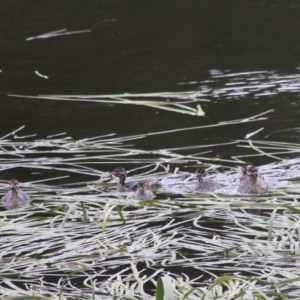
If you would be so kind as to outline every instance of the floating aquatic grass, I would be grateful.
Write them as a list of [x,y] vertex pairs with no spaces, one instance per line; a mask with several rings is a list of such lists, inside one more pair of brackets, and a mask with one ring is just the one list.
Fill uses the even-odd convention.
[[[199,103],[200,99],[197,98],[197,93],[193,92],[172,92],[168,93],[163,93],[131,94],[127,93],[123,94],[109,95],[96,95],[92,96],[78,95],[42,95],[36,96],[16,95],[12,94],[8,96],[23,98],[26,99],[53,100],[58,101],[81,101],[99,103],[105,104],[134,105],[144,106],[161,110],[165,110],[171,112],[186,114],[194,116],[204,116],[205,114],[202,109]],[[143,100],[136,99],[138,98],[143,98]],[[194,107],[190,106],[195,103]],[[157,99],[163,99],[161,100],[155,100]],[[181,101],[177,100],[180,99]]]
[[299,80],[300,76],[299,74],[280,74],[274,71],[261,71],[247,72],[233,73],[229,71],[223,71],[221,70],[217,72],[213,71],[212,70],[209,84],[207,80],[202,81],[184,82],[179,83],[182,86],[186,86],[190,88],[196,86],[199,95],[204,98],[209,99],[213,99],[222,97],[224,99],[239,99],[251,96],[256,98],[267,97],[283,93],[285,94],[299,92],[300,88]]
[[84,33],[88,33],[92,31],[90,29],[84,30],[71,31],[67,31],[67,29],[61,29],[59,30],[53,31],[46,33],[30,37],[26,38],[26,41],[29,41],[37,39],[43,39],[57,37],[57,36],[70,35]]
[[172,278],[167,276],[163,276],[165,277],[160,277],[157,282],[156,295],[156,300],[165,300],[163,299],[174,300],[175,298],[174,287],[172,280]]
[[[17,297],[33,299],[151,299],[162,295],[157,289],[164,285],[164,292],[174,295],[174,299],[284,299],[297,298],[300,292],[299,250],[300,218],[298,206],[300,197],[297,181],[300,176],[300,158],[289,158],[300,150],[297,144],[255,140],[241,140],[232,142],[232,147],[243,147],[246,153],[235,159],[213,161],[206,151],[195,153],[206,146],[168,148],[148,151],[137,149],[131,143],[137,138],[147,138],[153,133],[123,137],[108,135],[75,141],[64,134],[53,135],[43,139],[32,136],[19,139],[20,129],[0,138],[0,160],[2,172],[21,167],[32,173],[27,182],[20,183],[33,199],[32,206],[9,211],[0,210],[0,235],[0,294],[4,297]],[[130,175],[140,180],[151,176],[162,179],[162,187],[155,190],[156,198],[150,201],[128,200],[128,193],[119,193],[116,189],[116,179],[111,181],[109,172],[112,166],[125,163]],[[240,173],[237,167],[230,168],[222,164],[234,165],[252,158],[248,155],[260,155],[272,161],[259,169],[271,186],[270,192],[262,195],[243,195],[236,192]],[[194,169],[204,162],[208,169],[215,170],[214,177],[229,186],[210,194],[196,194],[193,190],[195,183]],[[173,161],[185,165],[189,163],[190,169],[171,172],[168,165]],[[0,181],[1,192],[7,191],[6,182]],[[262,115],[245,120],[258,121]],[[206,147],[223,147],[222,143]],[[159,133],[168,135],[172,131]]]

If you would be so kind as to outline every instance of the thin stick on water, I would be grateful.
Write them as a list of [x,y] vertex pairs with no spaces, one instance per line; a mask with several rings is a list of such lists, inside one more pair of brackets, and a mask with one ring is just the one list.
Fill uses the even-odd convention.
[[264,127],[261,128],[255,131],[251,132],[247,134],[246,133],[245,139],[248,139],[261,131],[264,130]]
[[25,128],[25,125],[22,125],[22,126],[15,130],[1,137],[0,136],[0,140],[2,140],[9,136],[15,135],[15,134]]
[[88,33],[92,31],[90,29],[84,30],[71,31],[67,31],[67,29],[62,29],[54,31],[53,31],[46,33],[34,36],[29,37],[24,40],[29,41],[36,39],[43,39],[55,37],[65,35],[71,35],[73,34]]
[[27,182],[27,184],[33,184],[47,182],[57,180],[68,178],[71,176],[68,175],[64,175],[66,176],[62,176],[50,178],[38,180]]

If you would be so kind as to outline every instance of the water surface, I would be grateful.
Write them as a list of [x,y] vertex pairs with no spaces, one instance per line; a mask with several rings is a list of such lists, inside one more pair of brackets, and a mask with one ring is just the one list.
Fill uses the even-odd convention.
[[[66,132],[76,138],[89,137],[113,132],[119,135],[127,135],[194,126],[247,117],[270,109],[274,109],[268,120],[260,123],[226,127],[160,136],[138,142],[145,149],[225,142],[243,138],[248,133],[265,127],[255,138],[298,142],[299,121],[298,112],[299,71],[298,67],[300,39],[298,35],[300,7],[296,2],[267,1],[256,3],[245,1],[175,1],[101,1],[42,1],[38,3],[21,1],[6,1],[1,3],[1,21],[4,29],[0,34],[2,45],[0,50],[1,114],[1,136],[22,125],[26,125],[25,133],[36,133],[40,136],[61,132]],[[206,117],[194,117],[138,106],[113,105],[82,102],[67,103],[9,97],[8,94],[34,95],[45,94],[99,95],[103,94],[161,92],[167,91],[192,91],[211,101],[201,105]],[[32,38],[39,35],[64,28],[69,31],[90,30],[90,32],[57,36],[46,38]],[[219,155],[231,155],[225,148]],[[38,76],[35,71],[49,78]]]

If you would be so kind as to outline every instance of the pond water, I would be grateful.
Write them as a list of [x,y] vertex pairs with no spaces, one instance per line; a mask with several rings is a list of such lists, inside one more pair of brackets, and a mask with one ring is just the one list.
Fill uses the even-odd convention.
[[[0,51],[1,115],[0,133],[3,135],[23,125],[27,126],[23,133],[37,133],[39,137],[63,131],[76,138],[89,137],[114,132],[120,136],[208,124],[250,116],[272,109],[267,121],[241,126],[226,127],[171,135],[140,141],[142,147],[157,148],[175,146],[206,144],[244,138],[245,134],[265,127],[255,138],[299,142],[298,94],[300,81],[299,58],[300,38],[298,33],[300,20],[300,6],[297,2],[267,1],[254,4],[248,1],[227,1],[223,3],[212,1],[125,1],[99,1],[44,1],[38,2],[6,1],[1,3],[0,15],[3,29],[0,33],[2,44]],[[23,99],[7,96],[11,94],[33,95],[46,94],[98,95],[109,94],[166,92],[197,91],[210,101],[202,105],[206,117],[189,116],[140,106],[113,105],[80,101],[71,103],[43,100]],[[88,31],[43,38],[31,38],[47,33],[64,29],[71,32],[83,30]]]
[[[262,258],[272,265],[289,259],[276,253],[266,259],[271,243],[282,255],[288,250],[291,256],[298,253],[298,231],[299,211],[292,211],[292,205],[298,201],[299,160],[298,156],[300,123],[299,112],[300,70],[300,4],[296,1],[218,1],[190,0],[184,1],[84,0],[21,1],[13,0],[0,2],[1,38],[0,59],[0,137],[26,125],[18,135],[37,134],[27,143],[1,139],[2,158],[2,180],[16,175],[34,200],[34,206],[19,213],[3,211],[3,246],[12,233],[21,241],[18,245],[19,252],[15,255],[15,245],[4,247],[3,278],[11,277],[12,261],[16,271],[23,272],[24,267],[19,265],[18,255],[23,255],[23,247],[30,247],[23,257],[33,258],[38,267],[59,279],[73,273],[74,253],[80,249],[79,259],[86,259],[80,270],[96,276],[102,269],[112,275],[124,267],[127,283],[132,282],[136,258],[144,271],[144,261],[151,272],[166,262],[170,264],[163,271],[179,270],[187,261],[188,274],[217,274],[221,270],[234,275],[238,266],[247,265],[241,272],[260,275]],[[176,158],[180,171],[175,185],[160,191],[153,202],[130,201],[116,190],[116,180],[106,183],[113,162],[127,164],[132,176],[147,176],[163,169],[154,169],[159,157],[164,162]],[[284,160],[275,165],[272,155],[258,155],[253,147],[247,162],[259,165],[271,188],[271,193],[255,197],[236,195],[240,174],[235,167],[241,163],[232,157],[244,157],[249,151],[245,138],[253,135],[254,145],[271,146],[282,152],[287,143],[295,143],[295,149],[291,146],[291,153],[280,155]],[[207,154],[210,162],[219,157],[223,167],[230,166],[236,169],[218,168],[212,176],[228,184],[223,196],[193,194],[195,177],[192,173],[199,161],[192,154]],[[116,133],[116,138],[98,139],[75,143],[68,140],[47,140],[47,136],[64,132],[77,140]],[[165,104],[180,102],[186,112],[194,112],[200,104],[205,116],[172,111]],[[142,104],[146,99],[161,102],[157,107]],[[119,137],[151,133],[140,138],[124,140]],[[199,269],[194,266],[193,256],[201,255]],[[282,224],[290,224],[291,232],[282,234]],[[30,278],[39,286],[40,277],[33,272]],[[49,185],[37,180],[56,177]],[[289,237],[287,244],[281,245],[281,236]],[[111,288],[105,273],[101,281]],[[259,241],[265,248],[250,248]],[[291,274],[299,271],[299,266],[292,265]],[[90,252],[80,246],[83,238]],[[176,149],[187,156],[177,157]],[[281,212],[290,209],[296,216]],[[227,247],[227,239],[237,247]],[[128,256],[135,262],[128,267]],[[184,170],[185,162],[194,166]],[[142,242],[152,246],[143,250]],[[261,115],[261,120],[246,119]],[[155,284],[149,281],[152,295]],[[40,241],[44,234],[51,238]],[[184,178],[187,189],[182,188]],[[124,216],[117,211],[120,206]],[[39,265],[43,258],[46,264]],[[33,239],[25,237],[23,231]],[[110,214],[115,218],[108,221]]]

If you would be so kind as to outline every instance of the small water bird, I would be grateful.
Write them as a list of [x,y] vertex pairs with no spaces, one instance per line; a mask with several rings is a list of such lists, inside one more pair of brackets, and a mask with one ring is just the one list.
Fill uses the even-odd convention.
[[195,190],[195,191],[200,192],[211,192],[219,188],[221,188],[221,185],[217,183],[213,180],[209,178],[205,178],[203,177],[207,176],[207,172],[204,168],[200,168],[196,171],[197,179],[197,184]]
[[30,197],[24,191],[20,189],[18,180],[14,179],[10,179],[9,184],[10,190],[3,196],[2,201],[3,204],[6,209],[13,209],[21,207],[28,205],[31,201]]
[[136,190],[129,198],[133,199],[144,200],[150,200],[154,198],[155,197],[153,193],[148,187],[143,184],[139,183]]
[[240,179],[239,188],[238,186],[238,191],[242,193],[263,193],[267,191],[268,190],[268,186],[261,175],[258,174],[258,169],[251,165],[246,166],[242,167],[242,176]]
[[126,179],[127,175],[126,170],[122,167],[117,167],[110,173],[113,175],[119,178],[118,189],[118,190],[123,191],[137,191],[139,185],[143,187],[143,189],[148,189],[149,191],[152,187],[159,186],[159,182],[153,179],[149,179],[138,181],[132,181],[126,182]]

